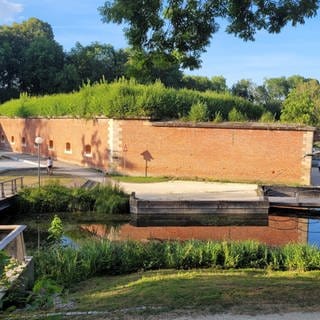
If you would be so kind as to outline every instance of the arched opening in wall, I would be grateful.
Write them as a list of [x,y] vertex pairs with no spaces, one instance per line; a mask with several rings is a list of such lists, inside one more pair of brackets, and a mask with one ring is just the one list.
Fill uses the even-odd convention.
[[88,157],[92,157],[91,145],[87,144],[86,146],[85,144],[84,156]]
[[5,143],[5,138],[4,134],[1,134],[1,143]]
[[54,148],[53,140],[49,140],[48,148],[49,150],[53,150]]
[[10,144],[14,144],[15,143],[15,139],[14,136],[11,136],[10,142],[12,143]]
[[27,138],[23,137],[21,139],[21,144],[24,148],[26,145],[26,139]]
[[68,154],[72,153],[71,145],[68,141],[65,146],[65,153],[70,153]]

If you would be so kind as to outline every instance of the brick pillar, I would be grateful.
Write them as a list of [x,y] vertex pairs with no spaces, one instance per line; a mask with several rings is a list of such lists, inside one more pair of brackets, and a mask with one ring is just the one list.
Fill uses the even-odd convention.
[[121,165],[122,151],[122,135],[121,120],[109,119],[108,122],[108,147],[109,173],[117,173],[120,165]]

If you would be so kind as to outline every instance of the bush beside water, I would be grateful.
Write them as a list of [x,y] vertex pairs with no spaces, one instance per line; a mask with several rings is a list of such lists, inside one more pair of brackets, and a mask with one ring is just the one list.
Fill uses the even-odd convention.
[[35,253],[35,268],[38,278],[49,278],[67,287],[74,283],[94,276],[126,274],[144,270],[152,270],[170,268],[180,269],[203,268],[219,268],[223,269],[254,268],[276,270],[307,271],[320,269],[320,251],[317,247],[299,244],[289,244],[280,248],[268,246],[254,241],[236,242],[190,241],[181,242],[175,241],[141,243],[136,241],[116,242],[105,240],[92,240],[83,243],[79,248],[61,247],[54,247]]
[[99,185],[90,189],[86,189],[77,187],[69,188],[60,184],[57,182],[50,183],[40,188],[36,187],[25,187],[19,192],[17,200],[17,211],[21,213],[38,213],[61,212],[88,211],[96,211],[100,213],[129,213],[129,208],[128,197],[119,187],[110,185],[104,186]]

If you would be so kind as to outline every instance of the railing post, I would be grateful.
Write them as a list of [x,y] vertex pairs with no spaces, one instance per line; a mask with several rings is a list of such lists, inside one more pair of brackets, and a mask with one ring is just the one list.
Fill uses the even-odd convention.
[[1,197],[4,198],[5,198],[4,185],[4,183],[1,183]]
[[26,254],[26,250],[24,240],[23,233],[20,233],[18,237],[16,239],[16,259],[21,262],[25,261]]
[[17,193],[17,178],[15,178],[14,181],[14,192]]

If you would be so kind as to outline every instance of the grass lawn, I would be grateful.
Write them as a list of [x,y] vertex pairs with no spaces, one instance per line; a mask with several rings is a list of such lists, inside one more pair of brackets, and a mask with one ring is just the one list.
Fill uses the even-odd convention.
[[[11,171],[7,171],[3,173],[0,173],[0,182],[3,181],[10,180],[14,178],[22,176],[24,185],[27,186],[38,185],[38,174],[37,170],[13,170]],[[41,180],[41,184],[46,184],[51,181],[58,181],[62,184],[68,186],[79,186],[83,184],[86,180],[78,177],[65,174],[54,174],[50,176],[46,174],[46,173],[43,169],[40,176]]]
[[[67,307],[54,312],[80,311],[78,312],[97,311],[103,314],[80,315],[66,316],[61,315],[42,319],[159,319],[174,319],[175,316],[223,313],[246,314],[252,315],[259,314],[320,311],[319,299],[320,293],[320,271],[299,273],[293,272],[272,272],[261,270],[219,270],[204,269],[187,271],[167,270],[151,271],[122,276],[114,276],[98,277],[79,283],[72,287],[64,298]],[[39,312],[36,316],[41,319]],[[27,313],[31,316],[36,314]]]
[[172,178],[166,177],[152,177],[134,176],[125,176],[115,175],[111,175],[110,178],[114,180],[119,182],[136,183],[149,183],[162,182],[166,182],[172,180]]
[[222,271],[204,269],[187,271],[166,270],[148,272],[123,276],[93,278],[76,286],[70,291],[69,298],[75,301],[77,310],[103,310],[114,311],[128,308],[133,310],[143,306],[149,308],[151,313],[163,311],[194,310],[205,310],[211,313],[229,312],[254,314],[304,310],[320,310],[319,302],[320,290],[320,271],[300,273],[286,272],[268,272],[261,270],[242,270]]

